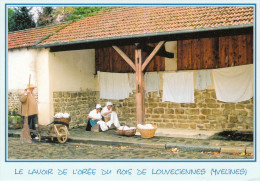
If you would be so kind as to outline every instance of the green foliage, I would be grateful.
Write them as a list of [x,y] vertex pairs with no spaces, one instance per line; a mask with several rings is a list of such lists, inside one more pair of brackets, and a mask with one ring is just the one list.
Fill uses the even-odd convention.
[[14,13],[13,9],[9,8],[8,9],[8,31],[12,31],[10,29],[10,27],[14,27],[14,25],[15,23],[13,18],[12,17]]
[[8,16],[8,26],[8,31],[16,31],[30,28],[34,28],[35,27],[35,23],[31,14],[30,13],[31,8],[23,7],[19,7],[11,10],[8,10],[8,15],[9,15],[10,12],[10,16]]
[[92,16],[98,14],[99,12],[109,8],[110,7],[74,7],[73,11],[68,15],[66,20],[69,21],[74,21],[82,19],[86,17]]
[[12,112],[13,117],[14,116],[17,116],[18,114],[16,110],[14,109]]
[[54,10],[52,7],[44,7],[42,12],[40,12],[38,13],[37,26],[44,26],[55,23],[55,18],[53,14]]

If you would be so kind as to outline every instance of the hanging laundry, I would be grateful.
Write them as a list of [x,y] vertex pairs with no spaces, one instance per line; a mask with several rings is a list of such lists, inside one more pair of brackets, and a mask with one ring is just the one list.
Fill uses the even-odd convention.
[[99,72],[98,74],[99,80],[100,94],[100,98],[105,99],[120,100],[124,99],[129,98],[130,88],[129,86],[128,75],[127,73],[115,73]]
[[149,73],[145,73],[144,77],[146,93],[147,97],[149,97],[149,92],[152,92],[157,91],[157,97],[160,97],[159,87],[160,85],[160,74],[156,72],[147,72]]
[[249,64],[251,65],[245,65],[233,67],[223,68],[213,70],[213,76],[216,94],[216,98],[221,101],[226,102],[240,102],[248,100],[253,97],[253,64]]
[[198,72],[197,70],[196,83],[196,89],[200,90],[204,90],[208,88],[208,86],[212,85],[211,84],[211,80],[210,71],[208,70],[199,70]]
[[167,73],[163,74],[163,95],[162,100],[163,102],[167,101],[179,103],[194,103],[194,89],[193,72],[179,72],[177,73]]
[[129,76],[129,81],[130,93],[133,94],[133,90],[136,90],[136,74],[134,73],[129,73],[128,78]]

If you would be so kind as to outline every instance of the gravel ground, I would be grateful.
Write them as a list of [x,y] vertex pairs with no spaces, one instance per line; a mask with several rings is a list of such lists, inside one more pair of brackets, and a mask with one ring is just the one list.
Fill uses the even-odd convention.
[[19,138],[9,137],[8,140],[8,159],[219,159],[253,159],[252,155],[248,156],[240,153],[232,154],[215,153],[183,152],[177,150],[171,149],[145,149],[127,146],[118,146],[100,145],[81,143],[66,142],[65,144],[60,144],[57,142],[51,142],[48,140],[43,140],[41,143],[34,139],[32,144],[21,144]]

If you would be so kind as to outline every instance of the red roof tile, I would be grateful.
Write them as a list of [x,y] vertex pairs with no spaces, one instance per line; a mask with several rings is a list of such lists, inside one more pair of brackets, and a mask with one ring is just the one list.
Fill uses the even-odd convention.
[[[99,40],[97,39],[123,37],[140,35],[142,36],[156,33],[171,32],[182,30],[188,30],[232,26],[253,24],[253,7],[234,6],[220,7],[215,6],[211,7],[206,6],[202,7],[118,7],[106,10],[94,16],[88,17],[83,20],[74,22],[47,39],[43,40],[39,45],[47,45],[67,43],[74,43],[80,41]],[[29,44],[25,40],[23,43]],[[21,44],[20,40],[18,44]]]
[[61,28],[67,25],[65,24],[61,24],[57,25],[49,26],[46,27],[36,28],[20,31],[8,33],[8,49],[18,48],[27,47],[33,46],[35,43],[51,35]]

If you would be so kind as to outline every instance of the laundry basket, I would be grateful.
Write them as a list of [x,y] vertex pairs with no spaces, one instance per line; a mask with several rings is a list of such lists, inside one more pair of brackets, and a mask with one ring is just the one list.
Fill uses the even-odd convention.
[[157,125],[155,124],[153,124],[154,129],[143,129],[137,128],[140,133],[142,138],[150,138],[154,137],[154,135],[157,129]]
[[124,135],[127,136],[134,136],[136,133],[136,129],[131,129],[129,130],[125,130]]
[[57,124],[62,124],[67,126],[68,127],[69,127],[69,123],[71,119],[71,117],[67,118],[54,118],[54,123]]
[[117,127],[116,131],[118,135],[130,136],[134,136],[136,133],[136,128],[128,129],[126,130],[122,129],[118,129]]

